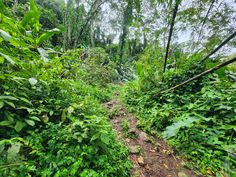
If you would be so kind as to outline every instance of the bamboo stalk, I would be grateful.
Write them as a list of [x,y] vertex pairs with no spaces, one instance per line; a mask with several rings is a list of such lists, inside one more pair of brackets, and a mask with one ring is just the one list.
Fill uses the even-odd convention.
[[163,73],[165,73],[167,62],[169,52],[170,44],[173,32],[174,25],[175,23],[175,19],[178,11],[178,7],[180,3],[180,1],[178,0],[176,0],[175,9],[174,7],[173,15],[172,19],[169,33],[167,46],[166,51],[164,63]]
[[[235,57],[231,59],[216,66],[201,73],[183,82],[179,84],[164,91],[160,92],[160,94],[163,94],[174,90],[193,81],[202,77],[208,74],[212,73],[217,70],[236,61],[236,57]],[[157,96],[156,94],[155,96]]]
[[202,63],[215,53],[226,44],[232,39],[236,36],[236,31],[232,34],[226,39],[215,49],[203,59],[199,62]]

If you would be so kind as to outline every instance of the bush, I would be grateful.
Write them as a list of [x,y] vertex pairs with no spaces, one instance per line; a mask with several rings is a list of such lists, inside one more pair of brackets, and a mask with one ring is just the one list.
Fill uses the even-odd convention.
[[[49,31],[40,35],[40,27],[37,8],[32,0],[31,5],[30,14],[36,14],[32,16],[27,12],[21,23],[11,18],[1,14],[0,35],[0,116],[0,174],[3,176],[79,176],[83,177],[88,175],[93,176],[129,176],[130,163],[128,159],[128,151],[121,143],[117,141],[110,125],[108,122],[106,113],[100,104],[110,98],[110,93],[103,89],[90,85],[85,78],[89,79],[91,73],[87,72],[95,65],[100,65],[100,59],[107,59],[105,53],[101,54],[106,57],[101,58],[98,53],[103,52],[99,48],[96,53],[91,53],[88,63],[84,62],[78,62],[80,58],[75,58],[70,60],[64,56],[59,57],[57,53],[50,55],[42,48],[44,40],[48,39],[56,30]],[[109,81],[105,80],[97,76],[98,86],[105,85],[111,81],[111,76]],[[109,64],[109,69],[101,67],[99,69],[107,71],[110,75],[113,70]],[[25,30],[31,30],[33,34],[27,34]]]
[[[231,176],[235,175],[235,154],[236,150],[235,128],[236,119],[235,114],[236,101],[235,90],[235,85],[229,81],[225,74],[226,69],[222,69],[214,74],[210,76],[195,81],[173,92],[158,95],[154,97],[158,93],[182,82],[205,70],[206,66],[197,65],[200,55],[194,54],[187,59],[179,58],[177,62],[177,68],[169,68],[164,75],[160,74],[161,65],[158,60],[155,61],[151,54],[147,54],[151,51],[147,49],[138,62],[137,66],[138,80],[127,84],[124,88],[122,96],[123,101],[128,105],[130,110],[135,112],[139,120],[139,126],[148,132],[162,136],[169,142],[178,153],[190,160],[194,166],[198,167],[203,174],[214,175],[218,175],[223,174]],[[210,62],[206,64],[210,66]],[[162,79],[164,76],[164,82]]]

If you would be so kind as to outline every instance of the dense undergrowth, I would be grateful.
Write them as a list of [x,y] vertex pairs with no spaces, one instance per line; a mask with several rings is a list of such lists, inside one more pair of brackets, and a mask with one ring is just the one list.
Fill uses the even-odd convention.
[[181,58],[175,55],[169,62],[177,61],[174,66],[169,65],[169,69],[164,76],[164,81],[161,80],[163,76],[160,72],[162,68],[161,61],[156,58],[158,52],[151,47],[141,56],[137,64],[137,68],[138,80],[126,84],[124,88],[122,97],[124,101],[129,107],[131,111],[135,112],[139,119],[140,126],[145,130],[151,133],[162,135],[168,142],[180,155],[185,157],[194,163],[185,165],[193,168],[196,167],[204,174],[212,176],[222,176],[220,175],[232,176],[236,175],[235,172],[236,158],[235,154],[236,150],[236,140],[235,136],[236,126],[236,94],[235,96],[236,84],[230,81],[225,74],[230,69],[220,69],[217,73],[193,82],[173,92],[162,94],[157,94],[162,91],[183,81],[199,73],[207,67],[203,65],[199,66],[197,65],[200,55],[187,56],[183,55]]
[[[84,177],[91,176],[128,176],[131,165],[127,158],[128,152],[125,146],[116,140],[112,129],[108,122],[106,111],[101,107],[101,103],[110,99],[111,93],[109,84],[117,79],[117,75],[114,69],[113,64],[109,59],[108,55],[101,48],[89,49],[81,49],[60,53],[56,52],[51,49],[46,50],[43,46],[46,46],[47,40],[54,34],[59,32],[59,29],[44,31],[39,23],[39,12],[34,1],[30,1],[30,10],[20,22],[10,17],[5,7],[4,13],[0,13],[0,111],[0,176],[80,176]],[[4,7],[2,3],[0,8]]]
[[[48,21],[55,21],[52,28],[57,24],[57,18],[53,12],[41,7],[42,15],[33,0],[26,1],[14,10],[13,1],[6,1],[10,6],[6,8],[2,0],[0,0],[1,11],[0,16],[0,176],[79,176],[83,177],[130,176],[131,163],[128,159],[128,149],[116,139],[113,131],[108,121],[108,116],[101,104],[111,99],[115,83],[136,78],[133,72],[133,64],[140,53],[136,66],[137,80],[128,83],[124,86],[122,98],[129,108],[138,115],[140,126],[147,132],[164,137],[177,153],[191,162],[186,165],[206,175],[213,176],[235,176],[236,167],[236,132],[236,84],[226,75],[231,75],[231,79],[235,80],[235,65],[222,69],[211,75],[194,81],[187,85],[173,92],[162,94],[160,92],[176,85],[218,63],[218,61],[199,64],[205,52],[191,55],[178,50],[178,47],[172,51],[168,60],[167,71],[163,76],[163,49],[155,44],[136,45],[137,41],[133,41],[134,46],[127,44],[119,49],[119,44],[99,45],[105,48],[94,48],[84,47],[63,52],[58,50],[63,44],[55,47],[61,40],[63,28],[55,28],[50,30]],[[123,121],[122,126],[128,136],[129,122]],[[69,26],[66,26],[69,40],[75,33],[70,33]],[[55,34],[60,35],[50,41]],[[123,49],[127,50],[123,54],[119,54]],[[44,29],[40,23],[40,21],[44,22]],[[25,12],[30,4],[29,12]],[[88,39],[86,31],[84,38]],[[83,46],[83,39],[80,45],[74,46]]]

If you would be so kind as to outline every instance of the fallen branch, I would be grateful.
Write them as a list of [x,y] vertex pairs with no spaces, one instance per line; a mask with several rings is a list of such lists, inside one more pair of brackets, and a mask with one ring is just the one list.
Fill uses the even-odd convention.
[[[183,82],[182,83],[168,89],[164,91],[160,92],[160,94],[162,94],[172,91],[182,86],[187,84],[208,74],[212,73],[217,70],[236,61],[236,56],[235,58],[231,59],[216,66],[197,75]],[[153,96],[155,97],[160,95],[159,94],[157,95]]]
[[215,49],[202,60],[199,62],[202,63],[215,53],[226,44],[232,39],[236,36],[236,31],[232,34],[226,39]]

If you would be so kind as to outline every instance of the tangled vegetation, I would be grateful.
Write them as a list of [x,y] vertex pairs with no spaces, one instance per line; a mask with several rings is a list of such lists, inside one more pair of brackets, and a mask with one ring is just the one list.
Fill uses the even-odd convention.
[[[131,176],[132,166],[128,156],[129,152],[126,146],[119,140],[109,122],[109,116],[103,104],[112,99],[114,94],[121,91],[121,99],[129,109],[137,115],[140,127],[146,132],[165,139],[178,155],[186,160],[186,166],[201,175],[221,177],[236,176],[236,94],[235,36],[235,1],[193,0],[93,0],[0,0],[0,176],[7,177],[24,176],[62,177],[66,176],[95,177],[122,177]],[[125,138],[135,139],[140,136],[129,131],[132,123],[124,119],[121,124]],[[111,117],[119,115],[120,108],[115,106]],[[186,36],[190,36],[188,41],[184,40]],[[179,37],[180,33],[185,36]]]
[[[235,96],[236,87],[235,83],[231,81],[225,73],[230,72],[229,68],[222,69],[212,75],[193,82],[173,92],[169,92],[157,95],[156,94],[189,78],[195,75],[208,66],[194,64],[199,60],[199,56],[189,56],[186,60],[184,55],[180,58],[174,58],[182,63],[177,62],[176,67],[169,70],[163,75],[159,72],[162,67],[157,60],[152,57],[153,53],[151,47],[141,56],[137,64],[137,72],[139,77],[137,81],[128,83],[124,88],[123,95],[123,99],[130,109],[138,115],[141,127],[145,130],[151,133],[161,135],[168,140],[169,144],[173,146],[175,150],[189,159],[200,168],[202,173],[210,175],[215,175],[226,174],[230,176],[235,175],[235,147],[236,141],[235,137],[236,109],[236,94]],[[161,79],[164,77],[164,81]]]
[[[0,41],[1,45],[0,54],[1,67],[0,74],[0,113],[1,117],[0,124],[0,170],[1,176],[36,176],[73,176],[77,174],[80,176],[128,176],[129,173],[130,163],[127,158],[128,151],[121,143],[116,140],[112,129],[108,122],[106,113],[103,109],[100,104],[110,98],[109,87],[102,88],[113,81],[116,76],[115,72],[110,63],[107,54],[101,49],[70,51],[62,55],[56,52],[48,53],[40,46],[55,33],[59,31],[55,29],[43,32],[40,28],[40,24],[35,16],[38,12],[35,2],[31,1],[31,9],[25,16],[22,21],[17,21],[1,13],[1,32]],[[98,80],[95,84],[91,78]],[[32,29],[32,34],[26,31]],[[82,53],[86,55],[82,57]]]

